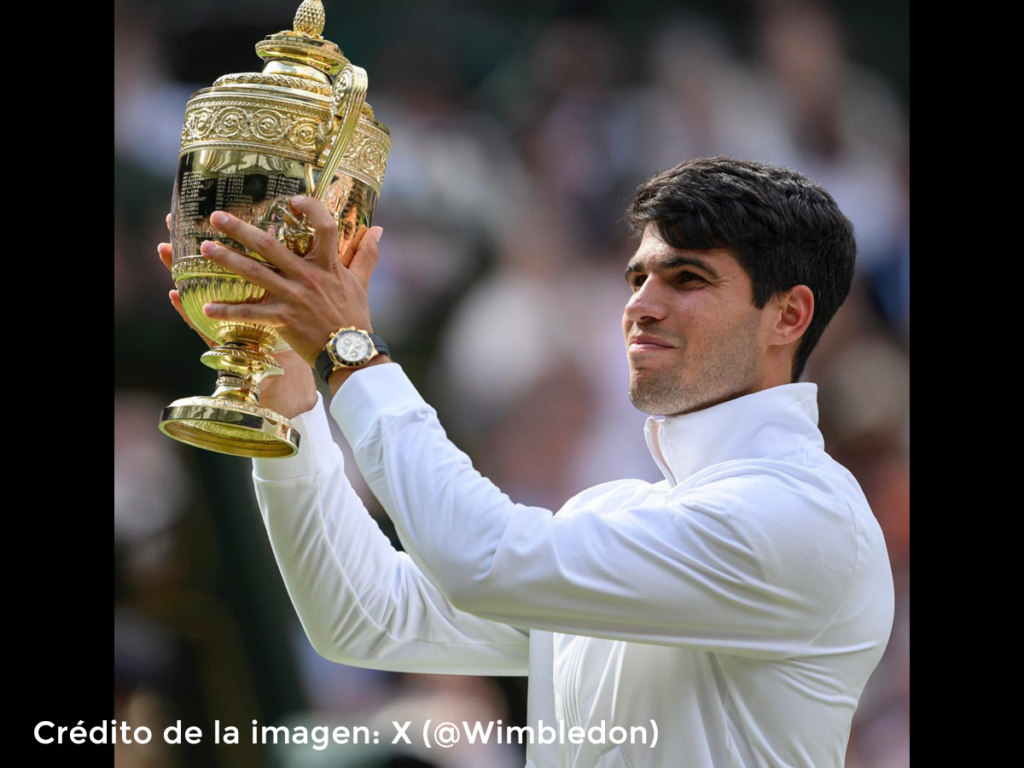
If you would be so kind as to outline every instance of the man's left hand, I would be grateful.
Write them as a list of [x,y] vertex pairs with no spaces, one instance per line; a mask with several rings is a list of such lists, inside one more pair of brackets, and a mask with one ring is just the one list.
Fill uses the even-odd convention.
[[295,197],[290,200],[292,210],[299,215],[304,214],[315,230],[312,247],[304,257],[296,255],[272,235],[227,213],[215,212],[211,217],[211,225],[259,255],[278,271],[255,259],[212,241],[205,241],[200,248],[203,255],[270,292],[267,302],[238,304],[212,303],[204,306],[205,316],[224,321],[258,322],[278,328],[283,339],[309,364],[313,365],[333,332],[349,325],[372,333],[367,292],[370,279],[378,258],[378,243],[383,230],[379,227],[363,228],[339,257],[337,223],[320,201],[309,197]]

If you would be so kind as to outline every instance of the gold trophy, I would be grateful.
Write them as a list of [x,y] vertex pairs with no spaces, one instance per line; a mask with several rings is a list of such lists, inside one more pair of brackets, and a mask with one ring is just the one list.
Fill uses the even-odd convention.
[[267,291],[199,255],[201,243],[209,238],[264,262],[264,258],[212,228],[208,216],[222,209],[268,232],[300,256],[309,250],[313,233],[305,218],[295,219],[287,201],[300,193],[321,200],[339,223],[339,253],[350,243],[361,227],[370,225],[383,179],[390,146],[390,133],[364,102],[368,80],[364,70],[351,64],[336,45],[322,37],[325,15],[321,0],[304,0],[296,13],[293,30],[270,35],[256,45],[256,53],[267,62],[261,72],[221,76],[212,87],[195,92],[187,104],[172,202],[171,239],[173,250],[172,274],[185,311],[201,332],[220,344],[202,355],[201,361],[218,372],[213,396],[179,398],[161,412],[160,429],[172,438],[208,450],[244,457],[288,457],[297,453],[300,437],[288,419],[257,403],[261,379],[283,373],[271,353],[288,349],[275,328],[253,322],[218,321],[206,317],[201,309],[208,302],[259,303],[267,300]]

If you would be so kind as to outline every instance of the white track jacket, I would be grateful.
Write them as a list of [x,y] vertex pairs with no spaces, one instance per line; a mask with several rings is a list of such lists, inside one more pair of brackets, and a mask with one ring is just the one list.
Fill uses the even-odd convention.
[[[742,768],[790,766],[829,768],[842,767],[854,712],[863,688],[887,645],[894,612],[893,581],[883,535],[855,478],[826,453],[817,423],[816,384],[798,383],[770,388],[686,415],[647,420],[647,444],[665,479],[657,483],[623,479],[586,489],[556,511],[516,504],[473,468],[469,458],[449,441],[435,414],[396,363],[387,363],[354,373],[330,405],[366,480],[393,521],[406,552],[395,551],[346,479],[341,451],[332,441],[322,401],[293,421],[302,435],[301,452],[291,459],[255,459],[253,474],[259,505],[283,579],[309,640],[320,654],[339,663],[389,670],[476,675],[529,675],[528,725],[560,728],[567,737],[527,747],[527,768]],[[645,727],[647,744],[595,739],[572,744],[569,729]]]

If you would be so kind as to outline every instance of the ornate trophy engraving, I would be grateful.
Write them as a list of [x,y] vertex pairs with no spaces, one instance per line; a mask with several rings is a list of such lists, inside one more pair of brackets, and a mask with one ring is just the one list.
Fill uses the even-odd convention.
[[218,372],[214,395],[178,399],[162,411],[160,429],[172,438],[209,450],[246,457],[286,457],[296,454],[300,437],[287,419],[257,403],[261,379],[283,373],[271,353],[288,349],[275,329],[255,322],[222,322],[205,317],[201,309],[208,302],[260,303],[267,300],[267,291],[200,256],[200,243],[211,238],[261,261],[261,257],[211,227],[209,215],[222,209],[269,232],[297,254],[308,252],[313,232],[305,221],[294,218],[287,201],[292,195],[303,194],[320,198],[339,223],[339,249],[344,249],[363,225],[369,227],[383,180],[391,135],[365,102],[367,73],[348,62],[337,45],[323,38],[324,10],[320,0],[304,0],[295,15],[294,30],[271,35],[256,45],[257,54],[267,62],[262,72],[225,75],[192,96],[187,105],[172,203],[173,276],[185,310],[197,327],[220,345],[202,355],[201,361]]

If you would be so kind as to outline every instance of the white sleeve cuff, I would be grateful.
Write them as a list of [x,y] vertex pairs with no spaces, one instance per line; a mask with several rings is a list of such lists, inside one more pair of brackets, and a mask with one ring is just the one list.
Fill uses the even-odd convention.
[[371,431],[381,413],[399,411],[409,406],[427,405],[399,364],[390,362],[354,372],[343,384],[333,398],[331,412],[353,450],[357,450]]
[[253,476],[258,481],[279,481],[310,477],[333,467],[342,460],[340,451],[334,442],[321,395],[318,391],[316,404],[309,410],[291,419],[293,427],[300,434],[299,451],[295,456],[288,458],[253,458]]

